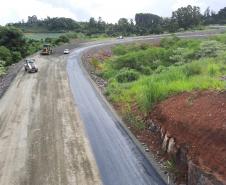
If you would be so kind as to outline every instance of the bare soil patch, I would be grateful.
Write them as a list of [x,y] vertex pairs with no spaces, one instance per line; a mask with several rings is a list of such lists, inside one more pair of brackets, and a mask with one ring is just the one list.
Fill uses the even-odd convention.
[[188,150],[188,159],[192,160],[197,165],[205,172],[213,174],[218,178],[226,180],[226,154],[225,156],[226,148],[226,92],[206,91],[201,92],[199,91],[189,93],[184,93],[172,97],[162,102],[155,106],[154,110],[150,113],[149,118],[160,125],[167,131],[169,135],[175,138],[177,145],[185,145]]

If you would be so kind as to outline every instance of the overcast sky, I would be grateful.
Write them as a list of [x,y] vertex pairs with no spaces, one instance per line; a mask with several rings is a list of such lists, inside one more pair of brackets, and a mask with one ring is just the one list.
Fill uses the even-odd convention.
[[216,11],[226,6],[226,0],[0,0],[0,24],[3,25],[10,22],[17,22],[23,19],[26,21],[28,16],[35,15],[39,18],[44,18],[48,16],[53,17],[69,17],[74,19],[78,21],[87,21],[91,17],[97,18],[100,16],[107,22],[117,22],[119,18],[123,17],[128,18],[134,18],[136,13],[153,13],[164,17],[171,16],[171,12],[176,9],[183,6],[187,6],[189,4],[193,5],[200,6],[202,13],[208,6],[212,9]]

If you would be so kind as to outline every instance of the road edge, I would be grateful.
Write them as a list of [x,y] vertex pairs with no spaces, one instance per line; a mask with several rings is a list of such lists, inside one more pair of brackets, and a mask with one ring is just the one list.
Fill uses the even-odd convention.
[[[97,95],[100,97],[104,104],[109,110],[115,120],[123,130],[129,137],[135,145],[139,151],[143,156],[153,167],[158,174],[167,185],[174,185],[169,178],[168,174],[167,177],[159,166],[157,162],[154,158],[154,156],[152,152],[147,153],[142,145],[134,135],[127,127],[123,120],[122,119],[118,114],[111,104],[110,104],[106,98],[97,86],[90,76],[90,75],[84,66],[83,60],[82,58],[84,54],[85,53],[91,49],[93,49],[95,46],[94,47],[86,49],[87,50],[82,51],[80,55],[79,56],[79,65],[80,65],[82,70],[89,81],[90,83],[93,87]],[[100,46],[99,46],[100,48],[102,47]]]

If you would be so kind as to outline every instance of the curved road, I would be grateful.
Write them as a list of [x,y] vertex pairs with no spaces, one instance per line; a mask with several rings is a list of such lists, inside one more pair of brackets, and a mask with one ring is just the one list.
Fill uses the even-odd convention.
[[[163,179],[142,153],[120,125],[117,119],[108,108],[102,98],[87,77],[87,74],[84,70],[81,59],[83,53],[88,50],[95,47],[102,47],[113,44],[147,40],[157,41],[161,38],[169,35],[167,34],[163,35],[149,36],[128,38],[123,40],[113,40],[95,44],[89,44],[86,46],[81,47],[73,51],[70,55],[68,61],[67,68],[71,89],[76,103],[78,107],[83,121],[85,125],[88,137],[90,141],[95,158],[102,178],[103,184],[108,185],[163,185],[167,183]],[[206,31],[208,32],[196,32],[178,33],[177,36],[183,38],[201,38],[216,34],[216,32]]]
[[76,49],[69,58],[67,67],[71,88],[77,105],[86,128],[87,132],[97,163],[104,184],[107,185],[164,185],[165,183],[159,175],[138,149],[128,135],[120,127],[116,119],[109,111],[90,83],[82,69],[81,64],[81,56],[82,52],[91,47],[83,47],[85,48]]

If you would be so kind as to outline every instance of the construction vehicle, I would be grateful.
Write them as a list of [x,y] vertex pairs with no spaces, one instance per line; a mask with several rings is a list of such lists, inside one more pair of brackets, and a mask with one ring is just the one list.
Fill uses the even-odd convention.
[[49,44],[44,44],[43,47],[41,54],[44,55],[48,55],[52,54],[53,51],[51,45]]

